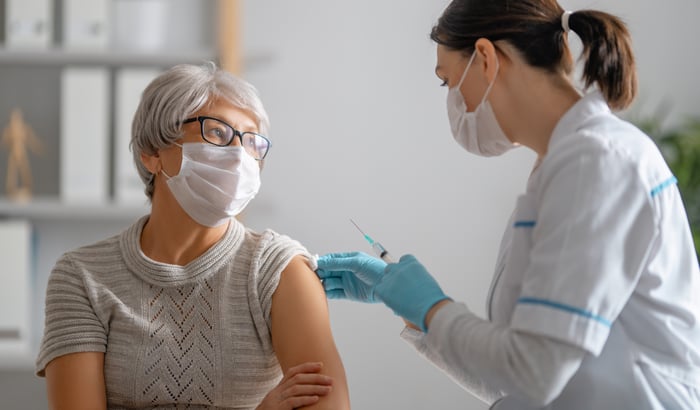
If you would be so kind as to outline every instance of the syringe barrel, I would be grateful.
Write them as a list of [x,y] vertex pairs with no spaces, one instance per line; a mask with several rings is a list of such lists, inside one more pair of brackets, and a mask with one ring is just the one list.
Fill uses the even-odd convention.
[[373,242],[372,247],[376,255],[383,260],[388,263],[394,263],[394,262],[393,258],[385,248],[378,242]]

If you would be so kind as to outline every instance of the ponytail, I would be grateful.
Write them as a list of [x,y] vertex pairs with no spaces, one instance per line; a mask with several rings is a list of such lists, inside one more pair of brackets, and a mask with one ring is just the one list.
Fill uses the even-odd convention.
[[607,13],[591,10],[573,12],[568,18],[568,24],[571,30],[575,32],[581,40],[583,47],[582,58],[585,62],[582,76],[587,88],[595,82],[611,108],[616,109],[623,109],[629,106],[637,94],[637,78],[635,64],[629,32],[622,21],[618,18]]

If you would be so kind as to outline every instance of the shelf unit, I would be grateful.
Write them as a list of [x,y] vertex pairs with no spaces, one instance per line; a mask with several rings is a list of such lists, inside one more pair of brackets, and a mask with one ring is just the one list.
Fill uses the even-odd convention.
[[52,48],[41,51],[42,52],[0,48],[0,65],[31,65],[54,66],[77,65],[96,65],[112,67],[117,66],[169,66],[179,63],[196,63],[208,60],[219,60],[215,49],[210,49],[190,51],[185,55],[173,52],[155,53],[121,51],[102,51],[92,52],[69,50],[58,48]]
[[32,220],[50,220],[55,219],[77,221],[102,221],[109,220],[114,221],[127,220],[148,213],[149,207],[144,199],[144,205],[126,205],[114,203],[107,203],[102,205],[78,204],[68,204],[53,198],[36,198],[29,202],[22,203],[5,200],[0,200],[0,216],[6,218],[18,218]]
[[[31,346],[34,353],[38,352],[44,321],[43,309],[47,278],[57,258],[66,251],[117,234],[130,225],[139,217],[148,214],[150,206],[145,196],[142,203],[132,204],[122,204],[109,200],[104,203],[69,203],[61,200],[57,191],[39,192],[27,203],[10,201],[4,195],[0,195],[0,220],[19,219],[28,220],[31,224],[33,241],[32,248],[32,266],[30,277],[32,283],[31,308],[32,327]],[[180,63],[200,63],[204,61],[215,61],[221,67],[236,74],[240,73],[242,65],[237,22],[240,9],[240,0],[216,0],[211,6],[216,8],[207,18],[214,21],[202,21],[200,29],[212,29],[211,44],[202,47],[183,49],[177,45],[171,45],[158,52],[128,51],[124,50],[74,51],[57,46],[42,50],[27,50],[9,49],[0,45],[0,70],[14,74],[18,73],[33,78],[45,77],[46,73],[59,72],[65,66],[98,66],[113,70],[125,67],[156,67],[165,68]],[[0,370],[32,370],[34,357],[9,357],[0,355]],[[57,100],[41,90],[26,98],[44,107],[57,105]],[[201,2],[182,1],[169,3],[168,7],[202,7]],[[170,30],[181,30],[192,25],[170,23]],[[253,62],[268,59],[264,56],[250,58]],[[51,84],[55,79],[43,78],[44,84]],[[0,134],[6,124],[0,119]],[[4,178],[0,178],[2,185],[0,192],[4,192]],[[42,159],[32,159],[32,165],[39,163]],[[2,111],[8,107],[0,105],[0,114],[5,115]],[[55,149],[59,143],[55,142],[49,149]],[[0,238],[1,243],[8,238]],[[7,154],[0,152],[5,159]],[[36,187],[37,178],[34,174]]]

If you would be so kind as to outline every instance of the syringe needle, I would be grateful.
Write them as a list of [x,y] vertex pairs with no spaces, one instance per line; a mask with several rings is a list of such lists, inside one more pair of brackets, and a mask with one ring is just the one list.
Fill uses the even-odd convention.
[[349,219],[352,224],[364,235],[365,235],[365,234],[356,222],[350,218],[351,219]]
[[350,220],[351,222],[358,230],[364,237],[369,243],[371,245],[375,244],[374,243],[374,239],[373,241],[355,222],[351,219]]
[[351,219],[350,220],[353,224],[369,243],[376,254],[379,257],[383,260],[388,263],[393,263],[394,261],[388,251],[378,242],[376,242],[371,238]]

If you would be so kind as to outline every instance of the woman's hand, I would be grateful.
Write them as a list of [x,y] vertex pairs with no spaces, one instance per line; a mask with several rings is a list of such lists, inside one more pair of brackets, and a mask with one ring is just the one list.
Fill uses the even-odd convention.
[[277,386],[267,394],[256,410],[291,410],[303,406],[311,405],[317,402],[321,396],[327,395],[332,389],[332,379],[319,373],[322,368],[322,363],[304,363],[290,368]]

